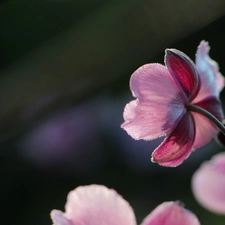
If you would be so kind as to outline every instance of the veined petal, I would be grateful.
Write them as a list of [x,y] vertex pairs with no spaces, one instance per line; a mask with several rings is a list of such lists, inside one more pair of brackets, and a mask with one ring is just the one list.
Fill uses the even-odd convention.
[[134,213],[131,207],[128,202],[121,197],[115,190],[109,189],[104,186],[100,185],[90,185],[86,186],[81,186],[72,191],[68,195],[67,202],[65,208],[65,217],[71,221],[73,225],[81,224],[102,225],[113,225],[117,224],[124,225],[136,225],[136,221]]
[[152,155],[152,161],[158,163],[163,166],[174,167],[178,166],[180,164],[190,155],[195,135],[195,127],[193,119],[191,114],[190,113],[186,113],[171,133],[168,134],[168,138],[167,136],[164,141],[156,148]]
[[198,219],[192,212],[188,210],[183,208],[179,203],[180,202],[164,202],[153,210],[144,220],[141,225],[190,225],[200,225],[200,223]]
[[[218,128],[207,118],[204,116],[200,114],[195,112],[191,112],[194,118],[196,130],[195,138],[193,146],[193,149],[201,148],[202,147],[209,143],[218,132]],[[216,117],[218,119],[222,122],[223,114],[221,104],[219,100],[215,97],[212,97],[212,96],[205,99],[200,102],[194,104],[206,110]]]
[[203,163],[200,167],[194,174],[192,178],[192,190],[195,197],[200,204],[207,209],[212,212],[225,215],[225,153],[220,153],[215,156],[209,161]]
[[134,139],[141,139],[150,140],[164,135],[175,127],[177,123],[185,112],[185,108],[184,107],[185,101],[182,97],[182,94],[165,66],[158,64],[148,64],[141,67],[132,74],[130,82],[130,87],[134,97],[137,97],[137,100],[132,101],[126,105],[124,112],[124,122],[121,127],[125,129]]
[[210,58],[208,54],[210,49],[208,42],[202,41],[198,47],[196,55],[196,66],[200,76],[201,83],[201,87],[199,92],[193,102],[197,102],[206,97],[211,95],[214,96],[219,97],[219,92],[223,89],[224,85],[224,78],[219,71],[218,63]]
[[165,62],[166,65],[170,73],[173,77],[178,86],[183,93],[186,98],[190,101],[198,94],[200,86],[199,76],[196,68],[194,64],[190,58],[182,52],[178,50],[174,49],[166,49]]

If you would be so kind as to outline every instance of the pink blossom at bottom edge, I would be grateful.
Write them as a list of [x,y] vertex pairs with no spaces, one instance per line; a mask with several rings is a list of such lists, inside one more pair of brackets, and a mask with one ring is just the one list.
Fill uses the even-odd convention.
[[[113,189],[109,189],[102,185],[89,185],[78,187],[69,193],[67,198],[67,202],[65,208],[65,213],[59,210],[51,210],[51,217],[53,221],[53,225],[137,225],[136,219],[132,208],[128,202]],[[184,209],[180,203],[170,201],[172,202],[165,202],[160,205],[153,210],[143,221],[141,225],[200,225],[200,222],[194,214],[188,210]]]

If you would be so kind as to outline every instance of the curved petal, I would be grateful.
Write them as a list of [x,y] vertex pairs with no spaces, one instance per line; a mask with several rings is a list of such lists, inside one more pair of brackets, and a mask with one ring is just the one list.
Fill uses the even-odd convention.
[[225,153],[219,153],[210,160],[202,164],[199,169],[195,172],[192,178],[192,190],[195,197],[200,204],[207,209],[212,212],[225,215]]
[[194,64],[190,58],[182,52],[178,50],[174,49],[166,49],[165,62],[166,65],[170,73],[173,77],[178,86],[183,93],[186,98],[190,101],[195,98],[199,91],[200,85],[199,76],[196,68]]
[[179,121],[185,110],[184,107],[185,102],[180,91],[165,66],[158,64],[148,64],[141,67],[132,74],[130,82],[130,87],[132,91],[134,97],[137,97],[139,99],[132,101],[126,105],[123,116],[125,121],[121,127],[125,129],[129,135],[130,135],[135,139],[141,139],[150,140],[164,135],[176,126],[177,122]]
[[165,139],[155,150],[152,155],[152,161],[158,163],[163,166],[167,166],[172,167],[178,166],[180,164],[190,155],[195,135],[195,127],[193,119],[191,114],[190,113],[186,113],[172,132]]
[[141,225],[190,225],[200,225],[200,223],[198,219],[192,212],[188,210],[183,208],[181,204],[178,202],[164,202],[153,210],[144,220]]
[[131,207],[128,202],[121,197],[115,190],[109,189],[104,186],[100,185],[90,185],[86,186],[81,186],[72,191],[68,195],[67,202],[65,208],[65,217],[72,222],[72,225],[82,224],[101,225],[113,225],[117,224],[124,225],[136,225],[136,221],[134,213]]
[[[193,146],[193,150],[204,146],[210,142],[215,136],[218,132],[218,128],[207,118],[200,114],[199,113],[191,112],[194,118],[196,130],[196,133],[194,142]],[[222,122],[223,114],[221,105],[220,100],[214,97],[209,97],[200,102],[194,104],[206,110],[216,117],[218,119]]]
[[196,55],[196,66],[199,73],[201,82],[201,86],[200,90],[198,94],[194,100],[194,102],[197,102],[206,97],[212,95],[218,97],[221,90],[223,89],[224,85],[224,78],[219,71],[219,69],[218,65],[215,61],[210,58],[208,54],[210,49],[208,42],[202,41],[198,47]]

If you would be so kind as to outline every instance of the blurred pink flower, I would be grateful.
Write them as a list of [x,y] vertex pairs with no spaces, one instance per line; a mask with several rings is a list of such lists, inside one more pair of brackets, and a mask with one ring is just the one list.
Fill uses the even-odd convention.
[[103,151],[101,151],[102,146],[100,129],[94,113],[90,110],[90,106],[87,104],[83,104],[71,109],[65,110],[52,116],[52,117],[30,130],[20,143],[21,152],[24,157],[25,158],[40,167],[46,169],[51,169],[55,171],[78,174],[79,175],[84,174],[88,174],[100,168],[104,162],[104,156]]
[[124,112],[124,122],[121,127],[126,130],[129,135],[136,139],[152,140],[159,137],[166,135],[164,140],[155,150],[152,155],[152,161],[157,162],[161,165],[174,167],[182,163],[190,154],[192,150],[202,147],[210,142],[219,130],[214,123],[203,115],[202,111],[206,112],[220,121],[224,118],[221,105],[219,98],[219,93],[224,86],[224,79],[218,71],[218,67],[216,63],[210,59],[208,55],[209,47],[207,42],[202,41],[198,48],[196,56],[196,66],[187,55],[175,49],[167,49],[165,57],[165,66],[160,64],[153,63],[144,65],[134,72],[130,80],[130,86],[133,96],[137,98],[126,105]]
[[191,225],[200,225],[200,223],[196,216],[191,212],[188,210],[183,208],[179,202],[164,202],[157,207],[146,217],[142,223],[142,225]]
[[225,153],[220,153],[215,156],[209,161],[203,163],[199,169],[195,172],[192,178],[192,190],[195,197],[200,204],[207,209],[215,213],[221,214],[225,214]]
[[[87,186],[81,186],[70,192],[68,196],[67,201],[65,208],[65,213],[58,210],[52,210],[51,215],[54,225],[90,225],[137,225],[133,210],[127,201],[120,196],[115,190],[109,189],[104,186],[100,185],[91,185]],[[147,216],[143,221],[142,225],[189,225],[200,225],[199,221],[195,215],[189,211],[185,209],[179,204],[176,202],[165,202],[160,205]]]

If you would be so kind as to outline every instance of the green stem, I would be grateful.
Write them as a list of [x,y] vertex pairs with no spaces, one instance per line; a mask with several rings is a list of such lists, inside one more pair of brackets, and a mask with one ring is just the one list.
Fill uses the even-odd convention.
[[204,116],[214,123],[225,136],[225,128],[221,121],[219,121],[216,117],[206,110],[202,108],[195,105],[188,104],[187,107],[188,110],[191,111],[196,112]]

